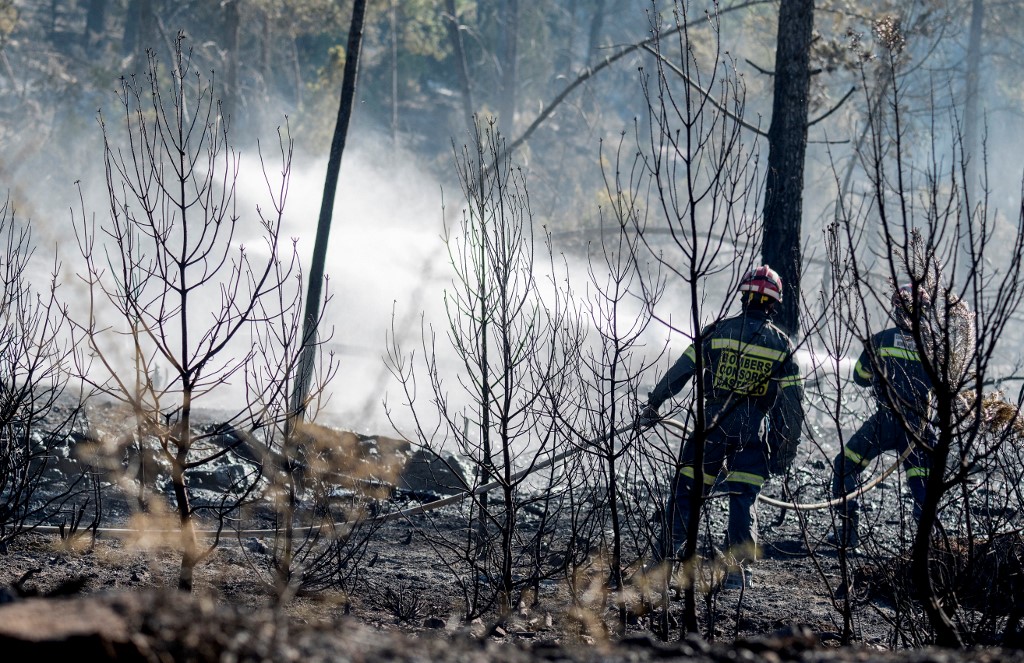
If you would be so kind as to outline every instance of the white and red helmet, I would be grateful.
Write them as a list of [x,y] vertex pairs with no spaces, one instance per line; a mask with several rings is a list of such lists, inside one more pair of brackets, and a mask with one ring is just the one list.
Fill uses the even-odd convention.
[[778,302],[782,302],[783,296],[783,282],[778,273],[766,264],[749,270],[741,279],[738,286],[738,291],[742,293],[749,292],[764,295]]

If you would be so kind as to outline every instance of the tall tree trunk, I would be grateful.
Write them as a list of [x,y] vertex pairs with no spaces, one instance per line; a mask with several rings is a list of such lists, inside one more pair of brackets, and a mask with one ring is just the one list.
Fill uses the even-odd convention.
[[156,47],[156,40],[155,17],[153,11],[153,0],[130,0],[123,34],[122,49],[124,54],[133,56],[135,67],[145,67],[147,60],[145,50]]
[[563,34],[564,44],[554,52],[553,77],[551,82],[556,82],[570,71],[575,60],[574,53],[576,45],[576,32],[575,17],[579,0],[568,0],[565,8],[562,13],[552,12],[549,19],[549,28],[552,34]]
[[260,70],[263,81],[264,93],[269,96],[271,88],[274,87],[273,76],[271,64],[271,54],[273,47],[273,36],[272,24],[269,11],[265,10],[260,12],[261,28],[260,53]]
[[785,297],[775,321],[790,335],[799,332],[799,304],[800,300],[802,196],[807,135],[808,102],[810,81],[810,50],[813,26],[814,0],[781,0],[778,23],[773,110],[768,134],[769,151],[764,208],[764,236],[762,248],[763,259],[777,271],[784,281]]
[[979,170],[977,166],[983,156],[980,144],[981,124],[979,109],[980,98],[981,44],[983,30],[985,7],[984,0],[972,0],[967,55],[966,60],[964,113],[962,135],[964,166],[964,206],[961,212],[959,233],[960,249],[958,257],[958,274],[965,283],[973,264],[970,245],[971,239],[971,206],[976,204],[977,195],[980,189],[978,178]]
[[391,0],[389,11],[390,43],[391,51],[391,120],[390,124],[392,147],[392,155],[396,154],[398,145],[398,125],[399,121],[398,102],[399,78],[399,67],[398,62],[399,58],[398,9],[398,0]]
[[[965,97],[963,131],[964,154],[970,172],[977,173],[976,164],[980,157],[979,83],[982,57],[981,48],[985,9],[984,0],[972,0],[965,77]],[[966,182],[969,192],[977,189],[973,178]]]
[[596,0],[594,11],[590,24],[588,39],[588,47],[586,59],[587,66],[597,58],[599,44],[606,12],[606,0]]
[[502,17],[504,44],[501,60],[502,65],[501,76],[501,94],[499,110],[499,125],[506,136],[512,136],[514,129],[514,116],[517,103],[518,71],[518,55],[517,50],[520,12],[518,0],[505,0]]
[[85,32],[83,36],[85,45],[88,50],[92,50],[104,42],[106,35],[106,18],[107,0],[89,0],[87,11]]
[[239,0],[224,0],[222,4],[223,10],[225,54],[226,60],[226,78],[223,105],[225,114],[229,119],[237,120],[237,111],[239,104],[238,76],[240,16]]
[[457,14],[454,0],[445,0],[445,23],[452,46],[459,84],[461,89],[464,119],[467,131],[473,132],[475,128],[474,114],[475,110],[471,81],[459,18]]
[[366,5],[366,0],[355,0],[350,25],[339,108],[331,146],[308,284],[304,313],[301,357],[293,388],[290,407],[293,424],[301,420],[305,413],[306,403],[315,363],[318,340],[318,327],[321,313],[320,309],[327,248],[341,163],[354,103]]

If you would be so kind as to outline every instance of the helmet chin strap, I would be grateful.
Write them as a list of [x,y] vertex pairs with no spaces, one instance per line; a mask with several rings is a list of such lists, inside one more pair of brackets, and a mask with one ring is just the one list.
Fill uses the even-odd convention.
[[741,293],[741,303],[744,309],[749,307],[763,310],[769,314],[773,313],[777,305],[777,301],[769,296],[753,292]]

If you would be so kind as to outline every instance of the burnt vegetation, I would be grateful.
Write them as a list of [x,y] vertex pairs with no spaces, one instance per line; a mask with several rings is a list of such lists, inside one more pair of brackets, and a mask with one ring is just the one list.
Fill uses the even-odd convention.
[[[481,624],[477,636],[531,637],[544,630],[582,642],[637,638],[638,630],[662,640],[727,639],[767,631],[801,618],[800,609],[757,597],[762,590],[784,602],[788,584],[822,603],[807,620],[820,641],[902,648],[931,645],[1024,647],[1024,424],[1017,331],[1024,294],[1024,205],[998,210],[961,115],[931,110],[928,147],[907,144],[922,127],[905,100],[915,89],[899,24],[879,20],[875,53],[853,52],[840,68],[860,78],[863,132],[845,161],[829,153],[830,217],[816,238],[766,224],[763,157],[739,63],[693,19],[687,2],[648,15],[649,36],[635,40],[640,92],[631,129],[589,152],[600,165],[601,187],[576,201],[596,209],[587,242],[564,217],[554,229],[536,201],[553,207],[551,151],[521,149],[535,125],[517,132],[516,68],[494,71],[498,117],[478,113],[455,2],[431,25],[458,61],[459,130],[445,160],[459,194],[441,208],[445,277],[442,321],[422,318],[415,335],[398,305],[381,354],[391,382],[380,396],[395,431],[363,436],[327,423],[332,384],[346,379],[343,360],[332,353],[332,289],[318,282],[312,320],[299,245],[284,233],[295,148],[289,118],[257,159],[268,204],[245,209],[234,135],[259,123],[255,106],[285,80],[297,97],[310,92],[297,54],[293,81],[273,53],[257,69],[165,27],[180,17],[129,1],[118,51],[142,72],[120,77],[112,108],[98,114],[100,197],[81,184],[70,216],[78,254],[41,266],[31,228],[7,202],[0,213],[0,548],[15,547],[35,529],[59,539],[61,554],[78,555],[117,528],[125,548],[154,557],[173,550],[179,591],[201,590],[202,567],[230,554],[265,603],[284,611],[304,600],[415,629]],[[723,482],[694,503],[681,559],[660,560],[659,542],[672,517],[665,501],[683,466],[680,436],[691,438],[701,454],[717,422],[705,420],[701,379],[665,406],[659,426],[640,425],[647,391],[706,326],[728,315],[740,276],[766,254],[765,232],[808,257],[787,286],[787,314],[803,375],[807,416],[795,460],[764,484],[756,582],[739,590],[722,585],[736,552],[721,545]],[[925,499],[915,504],[895,454],[866,463],[864,492],[857,545],[846,536],[840,512],[851,496],[833,496],[837,456],[875,404],[852,382],[852,358],[902,313],[889,298],[904,282],[928,301],[904,330],[930,384],[929,438],[887,375],[877,377],[882,403],[928,463]],[[78,30],[69,50],[96,53],[113,48],[103,1],[78,14],[51,2],[51,41]],[[315,3],[294,3],[292,47],[305,48],[299,23],[336,15]],[[217,15],[239,50],[240,3],[227,1]],[[0,2],[0,33],[20,34],[2,20],[30,12],[20,3]],[[307,111],[294,127],[303,141],[323,130]],[[515,25],[516,13],[490,17],[481,3],[481,26]],[[269,30],[278,16],[272,3],[252,3]],[[721,36],[728,9],[700,16]],[[384,79],[377,38],[367,77]],[[333,89],[337,72],[324,70],[315,84]],[[205,71],[221,57],[227,75]],[[32,573],[12,583],[20,595]]]

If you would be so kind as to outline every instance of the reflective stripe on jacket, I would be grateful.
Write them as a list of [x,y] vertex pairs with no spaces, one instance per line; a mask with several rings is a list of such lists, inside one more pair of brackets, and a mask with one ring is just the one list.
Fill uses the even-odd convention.
[[[757,309],[746,309],[741,315],[722,320],[706,328],[700,336],[704,363],[705,407],[710,421],[721,414],[718,423],[727,429],[750,430],[750,426],[761,421],[772,409],[781,394],[788,407],[799,409],[793,416],[787,417],[786,427],[790,429],[779,433],[798,435],[803,418],[802,406],[803,384],[799,367],[794,357],[794,349],[787,335],[772,323],[765,313]],[[679,392],[696,372],[697,345],[691,344],[650,393],[649,404],[656,408]],[[741,417],[743,422],[729,420]]]
[[931,382],[925,371],[913,337],[910,332],[894,327],[874,334],[858,359],[854,369],[854,382],[859,385],[872,387],[875,397],[880,405],[902,411],[906,414],[927,417]]

